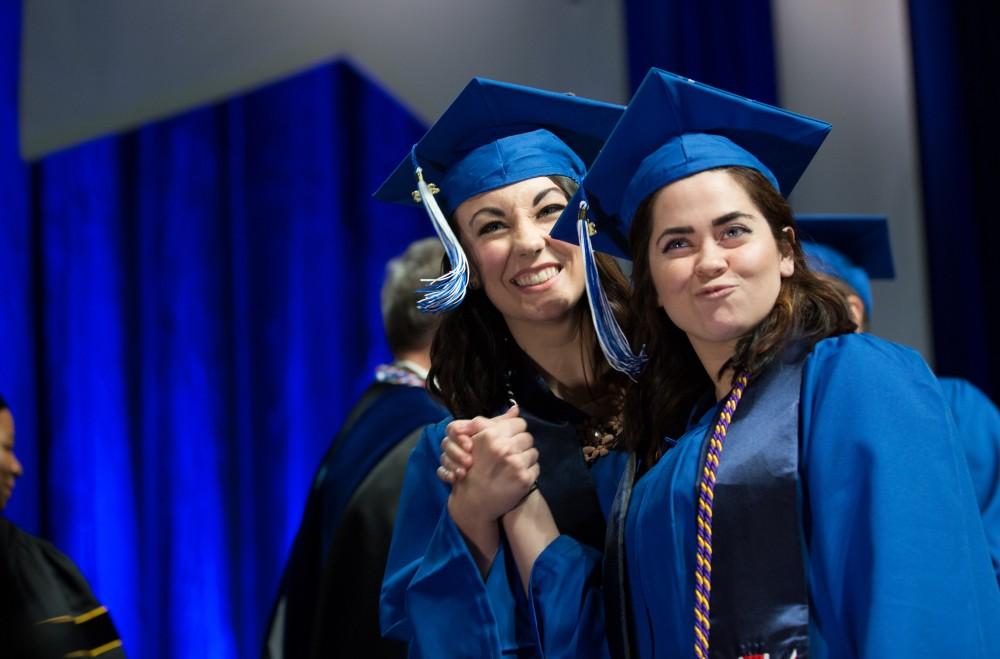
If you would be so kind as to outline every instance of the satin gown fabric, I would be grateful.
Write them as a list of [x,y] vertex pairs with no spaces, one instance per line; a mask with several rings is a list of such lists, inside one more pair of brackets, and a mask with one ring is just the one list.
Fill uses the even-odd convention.
[[954,378],[939,378],[940,385],[951,410],[958,432],[957,436],[967,461],[988,544],[997,581],[1000,586],[1000,411],[985,394],[968,381]]
[[[847,335],[819,342],[805,362],[799,399],[801,505],[810,603],[810,651],[813,658],[961,656],[983,658],[1000,656],[1000,600],[968,471],[941,388],[919,355],[910,349],[867,335]],[[640,657],[673,658],[691,656],[693,644],[693,564],[695,552],[695,490],[697,463],[705,435],[717,411],[714,407],[701,416],[655,466],[636,483],[626,520],[625,549],[637,650]],[[598,564],[582,562],[567,542],[551,544],[538,559],[533,576],[554,575],[532,585],[546,596],[550,608],[582,616],[575,623],[589,630],[601,616],[592,583]],[[595,656],[585,646],[565,656]]]

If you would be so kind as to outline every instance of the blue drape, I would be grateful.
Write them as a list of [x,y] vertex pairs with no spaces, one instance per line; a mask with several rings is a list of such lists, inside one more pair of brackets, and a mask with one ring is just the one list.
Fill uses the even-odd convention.
[[996,307],[1000,294],[1000,272],[996,267],[994,235],[996,178],[1000,170],[1000,136],[996,129],[996,112],[1000,102],[997,67],[1000,62],[1000,42],[997,37],[1000,9],[996,2],[949,2],[945,0],[911,0],[909,4],[922,176],[922,188],[935,356],[938,374],[968,378],[995,400],[1000,400],[1000,310]]
[[317,461],[376,364],[387,359],[377,301],[385,260],[430,231],[421,213],[374,202],[369,195],[423,131],[421,123],[357,69],[345,62],[324,66],[239,98],[61,152],[29,167],[18,160],[16,146],[18,3],[0,3],[0,389],[11,403],[17,423],[17,451],[26,469],[6,513],[13,521],[48,538],[78,563],[100,599],[108,605],[132,657],[254,657],[260,650],[263,628]]
[[625,0],[630,85],[634,92],[650,67],[654,66],[764,102],[777,103],[776,65],[770,0]]

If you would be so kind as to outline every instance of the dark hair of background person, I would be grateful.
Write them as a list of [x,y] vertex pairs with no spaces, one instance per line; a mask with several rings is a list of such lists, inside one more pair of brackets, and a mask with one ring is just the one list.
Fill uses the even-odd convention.
[[6,410],[10,410],[9,406],[6,401],[3,397],[1,393],[0,395],[0,411]]
[[[685,333],[673,323],[659,306],[657,294],[651,278],[648,250],[652,225],[652,207],[656,196],[654,192],[637,210],[631,229],[634,291],[629,306],[632,346],[645,346],[649,360],[634,386],[626,393],[623,424],[625,446],[644,460],[644,468],[650,468],[663,453],[664,437],[678,438],[685,432],[691,409],[713,385]],[[853,332],[856,328],[843,295],[828,281],[809,269],[800,244],[782,230],[796,227],[789,204],[758,171],[741,167],[724,168],[746,192],[767,221],[781,251],[792,250],[795,272],[783,280],[772,311],[750,332],[738,341],[734,355],[719,371],[748,372],[753,376],[764,371],[781,351],[792,342],[800,342],[809,351],[818,341],[831,336]]]
[[422,288],[421,280],[438,277],[441,261],[444,256],[444,248],[437,238],[431,237],[412,242],[404,253],[390,260],[386,265],[384,281],[380,296],[383,325],[389,348],[394,355],[424,348],[430,344],[435,330],[441,319],[436,315],[421,313],[417,307],[417,302],[421,295],[416,290]]
[[[431,348],[432,365],[428,379],[428,390],[440,398],[456,418],[467,418],[496,411],[509,399],[506,375],[514,365],[519,351],[500,312],[493,306],[483,289],[470,287],[462,304],[443,318]],[[585,339],[581,343],[581,360],[589,360],[593,377],[591,392],[594,398],[605,396],[613,385],[625,387],[628,379],[609,366],[594,335],[590,320],[587,296],[583,295],[574,310],[579,330]],[[616,317],[625,329],[629,284],[617,263],[612,257],[598,253],[596,261],[603,286]],[[578,186],[572,179],[552,175],[551,180],[571,198]],[[458,229],[452,216],[449,220],[457,234]],[[451,266],[445,259],[442,269],[449,270]]]

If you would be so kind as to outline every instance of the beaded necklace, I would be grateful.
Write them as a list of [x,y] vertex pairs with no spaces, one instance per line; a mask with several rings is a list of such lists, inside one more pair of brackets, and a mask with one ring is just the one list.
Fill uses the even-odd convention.
[[712,509],[717,473],[726,435],[736,409],[748,382],[748,375],[742,372],[735,379],[731,390],[719,414],[710,439],[699,484],[697,520],[697,546],[696,550],[694,626],[694,650],[697,659],[708,659],[709,654],[711,582],[712,558]]

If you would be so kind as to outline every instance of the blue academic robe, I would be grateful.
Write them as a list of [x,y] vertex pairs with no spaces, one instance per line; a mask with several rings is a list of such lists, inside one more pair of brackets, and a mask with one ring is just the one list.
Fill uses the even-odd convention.
[[[862,657],[1000,657],[1000,602],[967,469],[941,389],[920,356],[911,350],[868,335],[847,335],[820,341],[804,363],[800,396],[800,480],[804,557],[810,609],[810,656],[818,659]],[[675,658],[693,656],[696,479],[703,442],[719,408],[715,406],[704,414],[634,486],[625,526],[625,552],[636,643],[639,657]],[[539,557],[534,571],[559,576],[537,587],[548,593],[549,607],[594,612],[600,607],[585,572],[600,566],[581,562],[566,545],[553,543]]]
[[[428,424],[437,422],[448,413],[423,388],[383,382],[373,382],[353,409],[318,467],[296,537],[292,545],[265,636],[264,657],[350,656],[363,649],[367,656],[388,657],[403,656],[405,650],[397,644],[386,642],[380,637],[377,623],[378,577],[359,569],[387,554],[392,519],[403,474],[382,468],[386,458],[409,436]],[[383,494],[359,490],[370,473],[381,473]],[[345,538],[344,517],[348,516],[353,537]]]
[[1000,585],[1000,411],[985,394],[968,381],[955,378],[939,378],[940,385],[951,410],[957,430],[958,440],[966,456],[975,494],[981,515],[995,573]]
[[[425,429],[409,460],[382,590],[380,616],[383,635],[409,642],[409,657],[528,657],[553,656],[543,652],[546,616],[525,597],[513,558],[503,542],[484,580],[463,537],[447,512],[446,503],[450,489],[436,477],[442,439],[449,419]],[[624,453],[614,451],[595,462],[589,469],[602,515],[606,518],[627,459]],[[522,409],[550,419],[560,416],[568,405],[547,393],[529,397],[515,387],[514,393]],[[557,543],[568,542],[586,561],[600,561],[600,551],[562,535]],[[533,377],[535,389],[545,387],[538,377]],[[596,639],[604,647],[603,632]],[[545,461],[539,462],[545,479]]]

